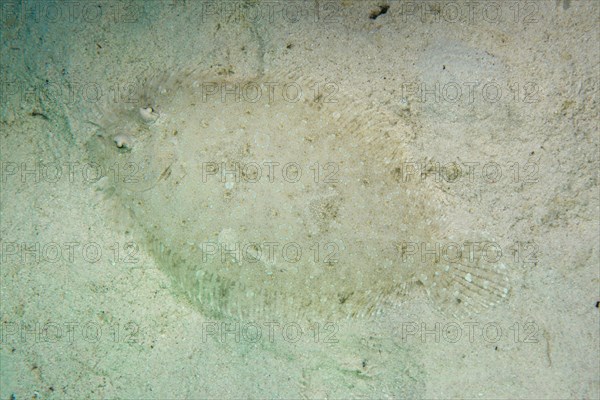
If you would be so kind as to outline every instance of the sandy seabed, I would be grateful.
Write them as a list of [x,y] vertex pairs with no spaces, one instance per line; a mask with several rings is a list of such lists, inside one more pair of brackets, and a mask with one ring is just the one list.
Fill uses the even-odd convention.
[[[1,148],[0,399],[58,398],[419,398],[596,399],[600,397],[599,292],[598,87],[600,4],[595,1],[546,0],[540,1],[214,1],[3,2],[1,6]],[[278,75],[312,78],[323,91],[318,98],[334,93],[350,94],[357,110],[375,109],[393,117],[392,134],[373,138],[374,157],[380,154],[382,166],[398,146],[403,150],[390,172],[400,186],[410,178],[438,212],[434,222],[447,228],[424,251],[451,258],[452,245],[485,239],[493,243],[494,260],[505,265],[509,291],[496,305],[458,317],[448,311],[465,305],[440,301],[442,297],[415,273],[414,288],[368,318],[299,321],[293,316],[239,322],[204,314],[179,289],[129,221],[129,206],[117,202],[99,179],[86,145],[98,132],[107,103],[139,106],[131,100],[140,82],[163,71],[181,71],[191,66],[224,77]],[[382,194],[380,205],[351,200],[315,211],[315,225],[306,228],[311,234],[338,232],[349,223],[344,212],[358,204],[377,207],[392,199]],[[369,171],[344,186],[343,193],[363,193],[364,185],[381,188]],[[212,203],[210,214],[236,206],[231,184],[225,181],[222,201]],[[301,219],[285,203],[271,208],[288,212],[291,233]],[[218,228],[215,237],[225,245],[237,241],[230,230]],[[231,94],[232,87],[205,86],[207,96]],[[260,131],[251,137],[257,149],[268,141]],[[478,278],[465,273],[455,284],[467,286]],[[164,170],[159,179],[174,179],[178,171]],[[130,137],[119,136],[117,141],[126,153]],[[242,92],[242,101],[252,102],[251,88]],[[148,109],[140,114],[143,123],[153,119]],[[418,258],[421,247],[407,247]],[[177,201],[163,211],[175,213]],[[315,287],[298,287],[299,294]]]

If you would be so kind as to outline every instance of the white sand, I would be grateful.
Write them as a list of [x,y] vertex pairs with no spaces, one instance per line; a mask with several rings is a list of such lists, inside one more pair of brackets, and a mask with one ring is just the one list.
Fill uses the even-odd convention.
[[[405,1],[227,2],[230,6],[246,5],[233,17],[228,10],[214,11],[214,2],[171,0],[160,2],[105,2],[74,6],[72,19],[67,4],[49,11],[47,4],[26,2],[26,9],[36,11],[37,19],[10,4],[2,8],[1,197],[1,301],[0,398],[381,398],[600,398],[599,313],[598,81],[598,2],[559,0],[532,2],[422,2],[414,7]],[[127,243],[136,240],[128,228],[114,223],[112,206],[84,177],[86,156],[83,144],[95,129],[83,118],[91,113],[94,88],[101,87],[105,96],[114,95],[114,88],[168,66],[188,64],[195,59],[204,68],[219,65],[240,74],[287,69],[323,76],[406,118],[416,129],[406,145],[416,161],[477,163],[474,181],[438,182],[447,220],[455,229],[446,239],[461,242],[471,239],[467,232],[484,234],[502,244],[512,284],[508,300],[474,319],[454,321],[436,309],[423,291],[418,291],[380,318],[321,327],[316,342],[315,331],[305,331],[298,342],[290,343],[276,326],[273,339],[253,343],[244,335],[205,336],[221,322],[209,320],[171,292],[171,283],[144,248],[127,249]],[[421,98],[408,83],[456,83],[465,96],[472,81],[496,82],[503,92],[499,103],[487,102],[479,85],[472,105],[453,103],[443,96]],[[482,166],[496,162],[503,174],[496,184],[482,178]],[[382,4],[390,4],[388,12],[374,20],[368,15]],[[40,167],[39,162],[62,166],[62,176],[55,178],[55,169]],[[59,87],[63,94],[41,101],[37,98]],[[470,16],[464,22],[453,20],[455,10]],[[292,4],[303,10],[296,22]],[[497,10],[502,13],[500,22],[492,21]],[[514,243],[522,243],[515,261]],[[134,262],[128,262],[127,251],[134,251]],[[74,174],[69,176],[67,162],[72,162]],[[251,19],[260,8],[261,21]],[[78,100],[69,100],[71,87]]]

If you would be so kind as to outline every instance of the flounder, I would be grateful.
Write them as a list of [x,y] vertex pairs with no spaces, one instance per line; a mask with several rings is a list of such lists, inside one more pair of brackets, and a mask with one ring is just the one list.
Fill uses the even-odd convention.
[[435,256],[415,254],[414,249],[439,243],[445,217],[435,190],[424,181],[403,179],[401,172],[402,159],[407,156],[403,141],[412,125],[375,102],[366,102],[344,92],[337,84],[288,73],[241,76],[189,69],[155,74],[142,81],[136,101],[103,108],[97,135],[90,139],[88,146],[91,160],[114,172],[105,178],[118,207],[128,210],[136,226],[137,238],[146,243],[159,264],[187,298],[209,316],[244,319],[331,320],[342,318],[367,318],[399,304],[419,288],[424,288],[437,307],[451,314],[478,312],[507,297],[510,288],[505,267],[463,254],[448,261]]

